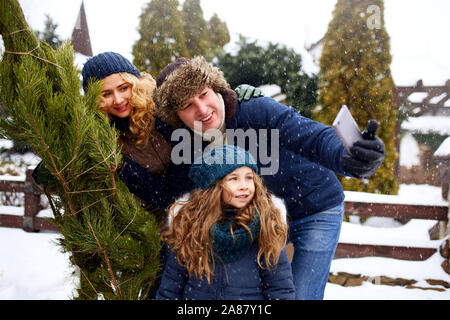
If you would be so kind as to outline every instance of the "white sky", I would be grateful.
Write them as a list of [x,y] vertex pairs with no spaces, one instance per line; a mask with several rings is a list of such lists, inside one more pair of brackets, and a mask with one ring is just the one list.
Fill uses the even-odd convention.
[[[450,43],[449,39],[450,25],[450,0],[385,0],[385,13],[386,27],[391,39],[391,53],[394,59],[391,68],[396,85],[414,84],[418,79],[422,79],[426,85],[443,85],[450,77]],[[232,37],[232,43],[228,48],[232,47],[239,33],[250,38],[285,44],[303,55],[304,47],[320,39],[326,33],[337,0],[321,0],[315,1],[303,0],[201,0],[206,20],[215,12],[226,22]],[[106,51],[117,51],[132,60],[131,49],[133,44],[139,37],[137,30],[142,6],[150,0],[84,0],[94,54]],[[64,38],[70,38],[82,0],[19,0],[29,23],[33,29],[43,30],[46,12],[58,25],[57,33]]]

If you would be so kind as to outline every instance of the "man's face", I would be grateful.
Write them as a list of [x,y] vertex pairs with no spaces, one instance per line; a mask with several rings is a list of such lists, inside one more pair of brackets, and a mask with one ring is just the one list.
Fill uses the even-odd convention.
[[203,133],[207,130],[215,130],[219,129],[224,117],[222,106],[218,96],[210,87],[205,87],[200,93],[190,98],[186,102],[177,113],[180,120],[187,126],[192,129],[201,127]]

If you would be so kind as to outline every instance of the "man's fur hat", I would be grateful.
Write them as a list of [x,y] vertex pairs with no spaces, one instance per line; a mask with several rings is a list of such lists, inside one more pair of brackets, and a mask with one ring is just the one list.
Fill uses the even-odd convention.
[[201,92],[205,87],[209,87],[217,93],[223,94],[229,89],[229,85],[226,81],[222,72],[218,68],[211,65],[201,56],[191,59],[181,58],[166,66],[158,75],[156,79],[157,87],[153,96],[157,110],[157,115],[165,122],[174,127],[179,127],[183,124],[176,114],[187,100]]

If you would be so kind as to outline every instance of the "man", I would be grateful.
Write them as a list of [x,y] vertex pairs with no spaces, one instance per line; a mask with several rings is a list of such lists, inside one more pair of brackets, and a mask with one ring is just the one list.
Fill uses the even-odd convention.
[[[182,58],[164,68],[157,77],[157,88],[154,94],[158,117],[157,126],[167,140],[173,140],[176,129],[183,128],[192,133],[192,141],[183,141],[183,159],[186,159],[186,145],[192,154],[196,152],[196,137],[206,140],[202,148],[210,144],[235,144],[236,133],[231,139],[229,133],[254,131],[257,140],[250,141],[254,135],[249,134],[241,147],[253,150],[259,166],[264,168],[268,163],[261,155],[265,153],[277,156],[273,160],[277,162],[270,174],[262,176],[266,185],[271,192],[284,200],[288,215],[289,227],[289,239],[295,248],[292,266],[297,299],[322,299],[331,264],[338,242],[344,210],[342,186],[334,173],[359,178],[367,178],[376,171],[384,159],[384,143],[375,136],[377,126],[372,124],[363,134],[365,140],[355,143],[349,154],[333,129],[329,127],[301,116],[292,108],[279,103],[270,98],[260,97],[238,103],[236,98],[229,94],[229,86],[220,70],[208,64],[204,58],[198,57],[191,60]],[[160,190],[167,196],[176,197],[194,186],[187,181],[188,161],[177,165],[180,159],[173,159],[177,155],[172,152],[172,165],[165,177],[166,182],[157,181],[147,186],[151,190]],[[274,135],[268,134],[267,130],[275,131]],[[263,147],[268,149],[261,152]],[[176,145],[178,141],[171,141]]]

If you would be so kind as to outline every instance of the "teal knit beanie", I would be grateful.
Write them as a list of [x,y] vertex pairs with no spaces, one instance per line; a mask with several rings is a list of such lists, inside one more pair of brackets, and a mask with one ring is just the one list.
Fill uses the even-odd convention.
[[235,170],[245,166],[251,168],[256,173],[258,173],[258,169],[256,161],[250,153],[239,147],[231,145],[223,145],[214,148],[207,152],[204,152],[201,157],[197,158],[191,166],[189,174],[190,179],[196,184],[196,186],[204,190],[208,188],[216,182]]

